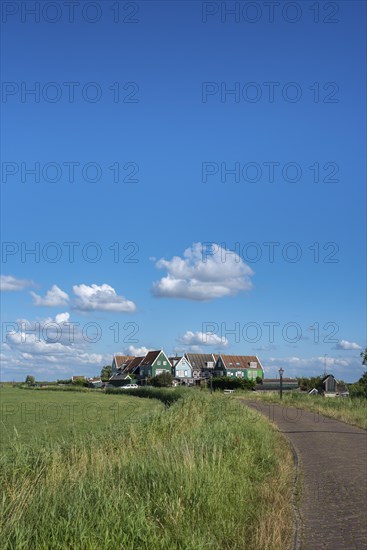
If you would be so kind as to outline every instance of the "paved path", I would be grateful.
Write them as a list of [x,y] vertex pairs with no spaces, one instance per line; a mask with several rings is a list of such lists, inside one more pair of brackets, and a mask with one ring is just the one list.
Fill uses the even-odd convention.
[[246,405],[256,408],[275,424],[289,438],[299,458],[301,471],[302,491],[299,510],[301,518],[301,550],[367,550],[367,432],[363,430],[321,415],[295,408],[268,403],[245,400]]

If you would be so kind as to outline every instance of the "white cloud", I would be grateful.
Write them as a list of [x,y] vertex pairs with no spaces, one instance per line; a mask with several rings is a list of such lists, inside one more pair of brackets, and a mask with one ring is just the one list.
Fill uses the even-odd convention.
[[75,305],[76,309],[83,311],[100,311],[123,312],[134,312],[136,309],[136,304],[132,301],[126,300],[123,296],[119,296],[113,288],[107,284],[103,284],[100,286],[93,284],[90,286],[83,284],[79,285],[74,285],[73,290],[76,296]]
[[68,322],[70,318],[70,314],[67,312],[63,313],[61,313],[56,315],[55,317],[55,321],[57,324],[66,323]]
[[361,346],[356,343],[347,341],[348,340],[341,340],[336,344],[335,349],[344,350],[361,350],[362,348]]
[[199,346],[203,345],[205,346],[220,347],[224,348],[228,346],[228,339],[224,337],[221,337],[215,334],[208,333],[204,333],[199,331],[194,332],[190,331],[186,331],[185,334],[179,337],[179,342],[184,345],[193,346]]
[[208,249],[200,243],[194,243],[191,248],[187,248],[184,252],[183,257],[174,256],[172,260],[160,259],[155,264],[158,269],[166,269],[168,274],[153,284],[153,294],[157,297],[163,297],[180,298],[200,301],[209,300],[237,294],[241,291],[253,289],[250,278],[253,274],[252,270],[237,254],[229,252],[217,245],[213,246],[210,254]]
[[88,369],[90,374],[99,374],[101,367],[105,364],[110,364],[111,359],[110,355],[90,352],[91,342],[86,341],[81,334],[70,334],[68,327],[64,327],[63,323],[68,323],[70,317],[68,312],[56,314],[55,319],[50,318],[40,321],[18,320],[13,331],[6,334],[6,343],[2,345],[5,352],[2,357],[2,371],[5,379],[24,379],[25,374],[41,375],[46,379],[53,380],[57,378],[68,377],[74,374],[80,374],[77,369]]
[[151,350],[144,346],[140,347],[136,347],[132,345],[131,344],[128,348],[127,355],[138,356],[144,356]]
[[29,292],[32,296],[34,301],[34,305],[39,306],[55,307],[67,305],[69,298],[68,294],[60,289],[57,285],[53,285],[50,290],[47,291],[46,296],[42,297],[33,292]]
[[33,281],[24,279],[17,279],[16,277],[8,275],[0,275],[0,287],[1,291],[21,291],[30,286],[34,285]]

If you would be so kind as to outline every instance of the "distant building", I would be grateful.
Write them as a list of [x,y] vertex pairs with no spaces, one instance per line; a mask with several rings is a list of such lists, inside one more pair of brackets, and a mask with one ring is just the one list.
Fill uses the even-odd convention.
[[142,360],[139,364],[138,368],[139,370],[139,378],[142,379],[154,377],[164,372],[168,372],[171,373],[172,369],[171,363],[166,355],[163,350],[157,350],[148,352],[146,356]]
[[329,374],[324,376],[324,377],[321,381],[320,385],[309,392],[309,394],[314,394],[316,389],[316,392],[326,397],[348,397],[349,393],[348,389],[345,383],[336,379],[333,374]]
[[220,354],[216,362],[214,373],[218,376],[224,376],[242,378],[248,380],[252,380],[256,381],[256,377],[263,379],[264,375],[264,371],[260,361],[257,356],[237,356]]
[[190,363],[188,359],[184,356],[179,357],[169,357],[169,360],[172,366],[172,374],[177,381],[178,382],[189,384],[193,383],[192,368]]

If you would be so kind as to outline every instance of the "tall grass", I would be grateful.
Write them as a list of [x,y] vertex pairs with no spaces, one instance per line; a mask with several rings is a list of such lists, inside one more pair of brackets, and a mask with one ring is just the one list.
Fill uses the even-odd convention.
[[270,402],[279,403],[286,405],[293,406],[321,414],[362,428],[367,430],[367,398],[335,398],[325,397],[318,395],[308,395],[292,392],[283,393],[283,399],[281,402],[278,392],[255,392],[248,396],[251,399],[258,399]]
[[284,440],[259,414],[244,407],[237,401],[223,397],[191,393],[164,410],[122,428],[117,424],[109,432],[75,442],[47,446],[39,452],[27,447],[14,448],[2,459],[0,477],[5,492],[1,503],[2,519],[0,545],[2,549],[81,549],[206,550],[210,549],[285,550],[291,546],[292,531],[291,484],[293,471],[290,453]]
[[144,398],[157,399],[161,401],[165,404],[170,405],[194,390],[190,389],[180,388],[165,388],[143,387],[128,389],[114,388],[108,388],[104,391],[108,394],[121,395],[129,395]]

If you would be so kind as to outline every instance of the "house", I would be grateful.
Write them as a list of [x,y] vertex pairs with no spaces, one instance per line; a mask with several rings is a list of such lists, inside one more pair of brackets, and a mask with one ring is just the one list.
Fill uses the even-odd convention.
[[185,353],[184,356],[191,366],[192,370],[192,378],[195,380],[210,378],[211,374],[213,374],[215,364],[218,356],[214,356],[213,354],[205,354]]
[[118,387],[126,385],[127,382],[131,382],[141,362],[145,358],[142,356],[138,357],[126,356],[114,356],[121,358],[116,362],[119,366],[119,369],[113,373],[108,382],[112,386]]
[[135,358],[132,356],[115,355],[113,358],[112,365],[112,375],[119,371],[123,370],[127,363],[133,359]]
[[329,375],[325,375],[321,381],[320,385],[316,388],[317,392],[325,397],[348,397],[349,393],[348,389],[345,383],[337,380],[332,374],[327,374]]
[[214,371],[216,376],[223,376],[243,378],[247,380],[255,380],[259,378],[263,379],[264,375],[263,368],[257,356],[237,356],[220,354],[216,362]]
[[88,384],[90,388],[100,388],[104,387],[104,385],[100,377],[95,377],[91,378],[88,378]]
[[193,383],[192,368],[190,363],[188,359],[184,356],[179,357],[169,357],[169,360],[172,366],[172,373],[175,379],[179,379],[183,383]]
[[126,382],[127,383],[131,382],[132,378],[129,374],[125,374],[122,372],[117,372],[110,377],[108,381],[108,386],[120,387],[126,385]]
[[172,369],[172,365],[163,350],[157,350],[148,352],[146,356],[142,359],[138,366],[137,372],[140,379],[144,379],[156,376],[164,372],[168,372],[171,373]]

